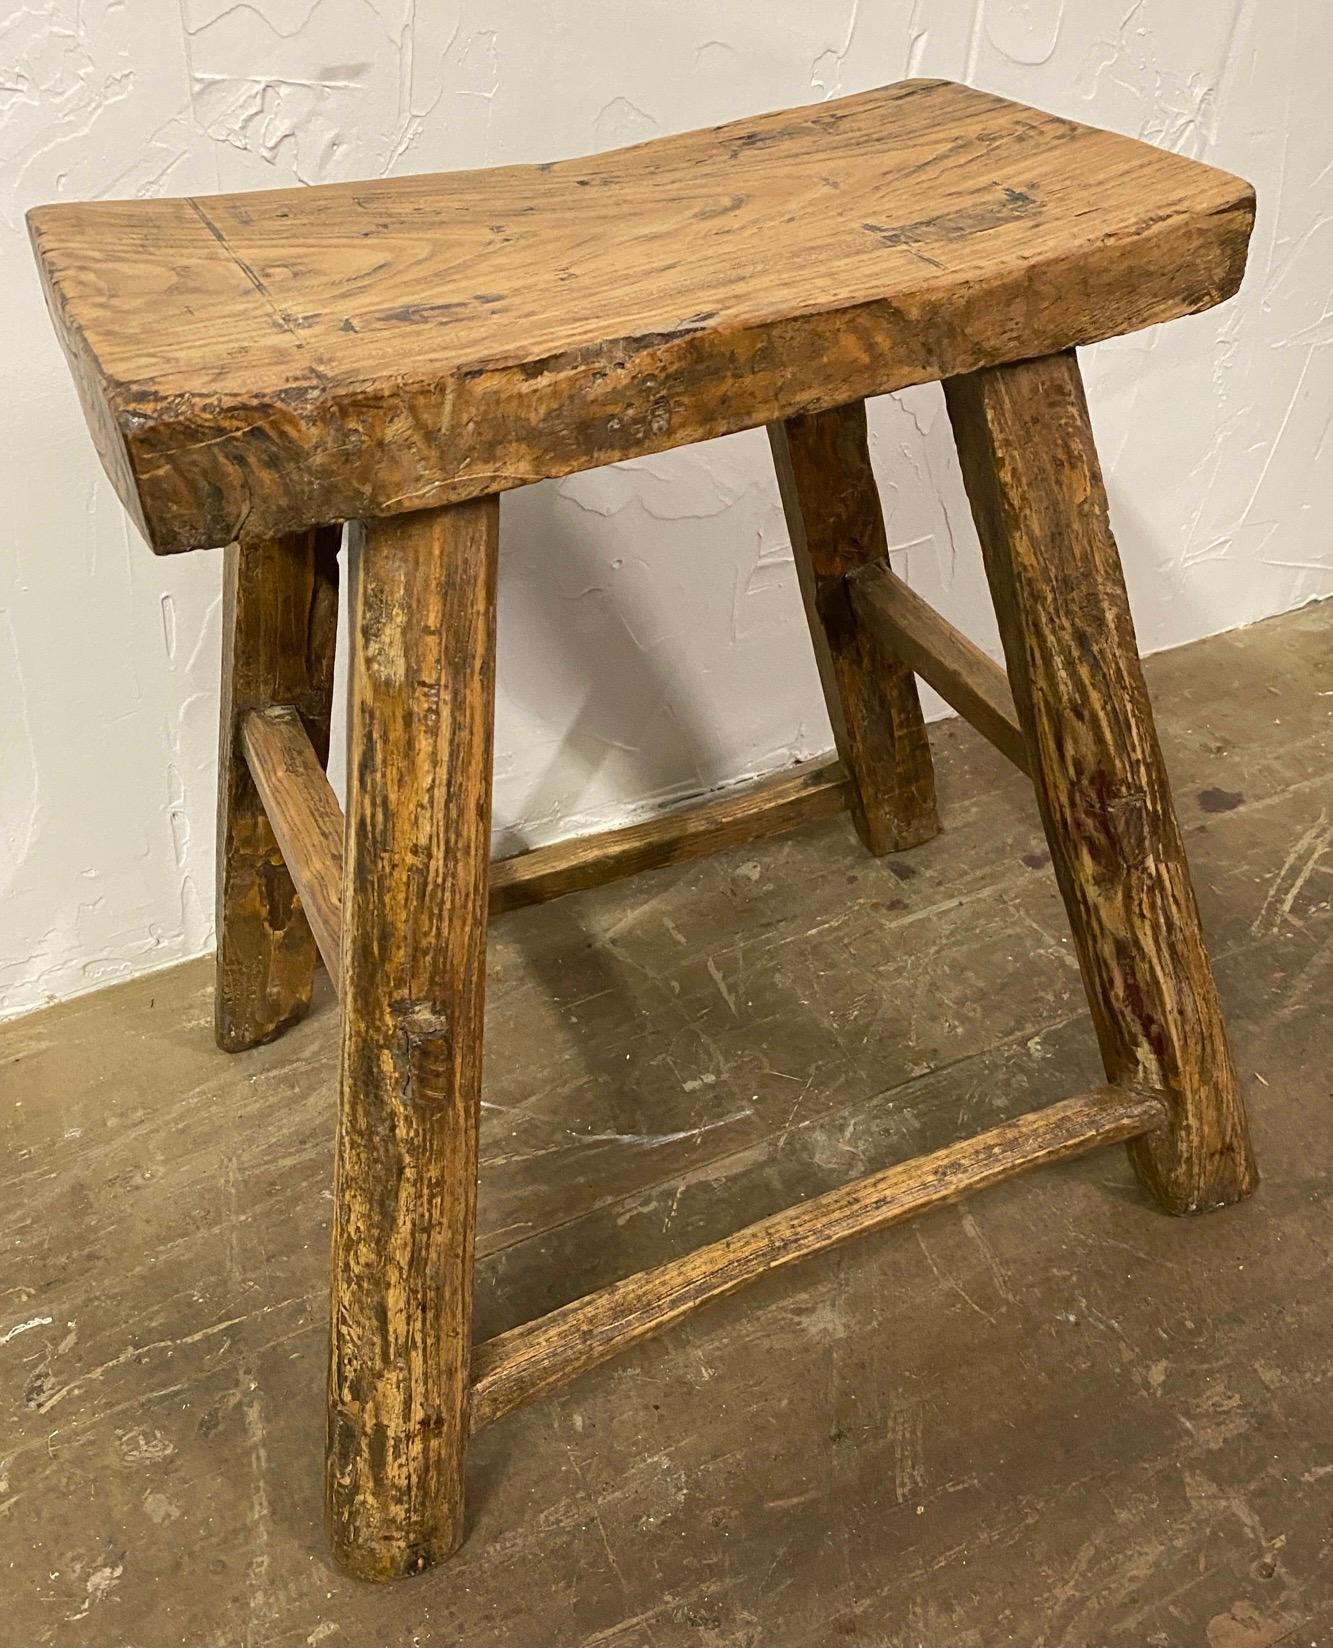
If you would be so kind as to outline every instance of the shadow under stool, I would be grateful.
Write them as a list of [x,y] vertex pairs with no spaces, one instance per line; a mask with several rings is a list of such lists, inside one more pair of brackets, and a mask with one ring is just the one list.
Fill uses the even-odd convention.
[[[46,292],[100,456],[127,510],[159,554],[227,545],[218,853],[217,1040],[234,1052],[277,1036],[307,1009],[318,945],[341,999],[341,1076],[333,1244],[326,1509],[334,1550],[352,1572],[381,1580],[420,1570],[455,1550],[463,1534],[467,1435],[765,1271],[1036,1166],[1120,1139],[1160,1207],[1179,1214],[1232,1204],[1257,1182],[1243,1109],[1146,692],[1074,347],[1207,308],[1238,288],[1254,214],[1250,187],[1210,167],[945,81],[915,81],[580,160],[226,196],[45,206],[30,216]],[[846,806],[871,854],[908,849],[939,830],[918,674],[1032,778],[1104,1060],[1106,1085],[828,1193],[474,1346],[471,1313],[487,913],[743,841]],[[489,863],[499,494],[507,488],[766,424],[837,750],[836,762],[786,773],[683,814]],[[1006,673],[893,575],[867,449],[864,397],[942,380],[999,622]],[[326,780],[341,523],[353,521],[346,818]]]

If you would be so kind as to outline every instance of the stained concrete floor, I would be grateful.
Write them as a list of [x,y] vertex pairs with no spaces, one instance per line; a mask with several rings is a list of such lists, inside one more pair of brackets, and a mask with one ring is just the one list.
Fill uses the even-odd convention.
[[[229,1060],[211,1045],[209,964],[188,965],[31,1017],[0,1030],[0,1643],[19,1645],[465,1645],[472,1647],[862,1644],[900,1647],[1333,1644],[1333,1130],[1327,1005],[1333,988],[1333,603],[1150,661],[1160,720],[1266,1178],[1252,1203],[1200,1219],[1174,1222],[1146,1205],[1118,1148],[1041,1173],[767,1279],[484,1433],[470,1459],[471,1537],[449,1566],[391,1589],[356,1584],[330,1566],[319,1518],[335,1014],[326,986],[310,1019],[276,1045]],[[491,936],[478,1329],[485,1335],[817,1190],[1083,1088],[1099,1071],[1037,819],[1022,779],[956,722],[935,731],[946,832],[912,855],[871,862],[843,820],[503,920]]]

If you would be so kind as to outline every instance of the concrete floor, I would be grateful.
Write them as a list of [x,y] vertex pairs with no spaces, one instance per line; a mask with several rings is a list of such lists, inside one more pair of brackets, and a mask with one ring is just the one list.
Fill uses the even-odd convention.
[[[210,964],[195,963],[28,1018],[0,1030],[0,1576],[0,1643],[19,1645],[465,1645],[469,1648],[823,1644],[1242,1648],[1333,1643],[1333,1296],[1329,1281],[1333,1168],[1327,1004],[1333,987],[1333,603],[1150,661],[1150,676],[1266,1178],[1256,1199],[1227,1213],[1175,1222],[1145,1204],[1117,1147],[780,1273],[485,1432],[470,1460],[471,1537],[450,1565],[392,1589],[359,1585],[332,1569],[321,1532],[320,1469],[335,1015],[325,984],[310,1020],[274,1046],[229,1060],[210,1041]],[[875,862],[862,855],[845,820],[503,920],[492,935],[478,1329],[485,1335],[807,1194],[1092,1084],[1099,1070],[1038,822],[1023,780],[958,722],[935,731],[946,832],[912,855]]]

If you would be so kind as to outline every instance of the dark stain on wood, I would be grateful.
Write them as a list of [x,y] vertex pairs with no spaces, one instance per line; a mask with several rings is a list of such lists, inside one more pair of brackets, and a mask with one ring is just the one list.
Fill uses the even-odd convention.
[[887,245],[919,247],[938,241],[947,241],[984,233],[1008,223],[1029,217],[1041,211],[1040,202],[1020,189],[1004,188],[998,199],[948,213],[937,214],[909,223],[890,226],[868,221],[861,226]]
[[1249,1132],[1144,681],[1077,362],[1071,352],[993,369],[945,383],[946,399],[977,527],[1053,865],[1070,921],[1108,1079],[1160,1087],[1169,1099],[1170,1127],[1130,1147],[1144,1187],[1170,1212],[1196,1212],[1236,1202],[1258,1183]]

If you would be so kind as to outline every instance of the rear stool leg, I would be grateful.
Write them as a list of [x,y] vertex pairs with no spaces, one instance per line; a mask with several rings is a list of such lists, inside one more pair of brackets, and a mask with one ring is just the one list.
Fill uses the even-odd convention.
[[1248,1129],[1148,699],[1076,357],[1072,352],[984,371],[946,383],[947,402],[984,554],[1018,714],[1023,725],[1053,864],[1067,909],[1108,1079],[1164,1089],[1169,1113],[1168,1126],[1129,1144],[1138,1178],[1166,1210],[1181,1214],[1235,1203],[1258,1183]]
[[448,1555],[462,1540],[489,857],[498,499],[492,498],[370,524],[353,564],[344,895],[341,1094],[336,1163],[326,1501],[331,1540],[339,1560],[362,1578],[388,1579],[419,1571]]
[[933,769],[913,671],[860,626],[849,596],[847,575],[868,564],[887,561],[888,549],[880,500],[869,457],[863,401],[822,413],[797,417],[769,426],[770,440],[805,609],[838,753],[852,780],[852,815],[863,844],[875,856],[921,844],[939,832]]
[[300,1018],[308,1007],[316,958],[315,943],[252,780],[240,744],[240,725],[248,710],[288,704],[297,708],[321,761],[327,757],[337,619],[339,526],[225,550],[223,641],[217,844],[215,1036],[223,1050],[240,1051],[271,1039]]

